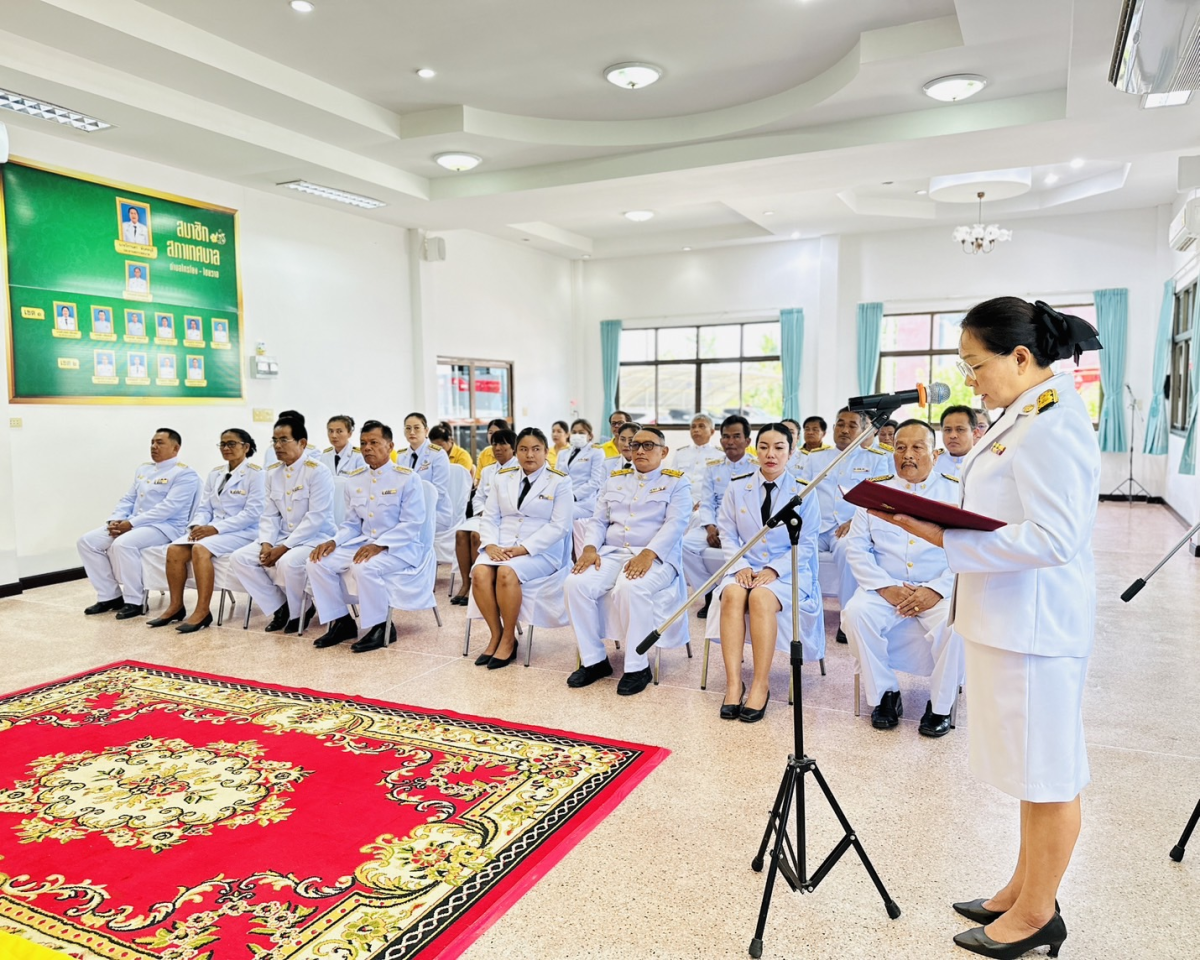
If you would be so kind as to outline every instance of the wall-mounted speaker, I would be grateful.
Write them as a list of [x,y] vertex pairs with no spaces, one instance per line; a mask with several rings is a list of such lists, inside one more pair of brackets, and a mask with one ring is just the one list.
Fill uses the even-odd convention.
[[424,240],[422,252],[422,259],[429,262],[440,262],[446,260],[446,249],[444,237],[428,237]]

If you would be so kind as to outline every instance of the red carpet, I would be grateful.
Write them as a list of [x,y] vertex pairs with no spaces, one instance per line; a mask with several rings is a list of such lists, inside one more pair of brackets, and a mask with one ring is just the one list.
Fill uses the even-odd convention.
[[668,753],[664,749],[362,699],[124,662],[0,698],[0,929],[80,957],[194,960],[319,958],[450,958],[458,955],[632,790]]

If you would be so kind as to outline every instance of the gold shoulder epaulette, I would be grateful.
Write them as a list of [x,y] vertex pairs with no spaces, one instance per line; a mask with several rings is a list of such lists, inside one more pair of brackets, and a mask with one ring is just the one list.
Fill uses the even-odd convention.
[[948,480],[957,483],[961,482],[959,478],[953,475],[944,473],[941,475]]
[[868,452],[870,452],[880,456],[886,456],[888,451],[892,449],[890,448],[885,449],[881,447],[877,447],[873,446],[873,447],[868,448]]
[[311,459],[307,459],[305,462],[306,467],[315,468],[323,465],[319,461]]
[[810,482],[794,474],[794,479],[799,483],[805,486],[809,485]]
[[225,472],[226,468],[226,464],[222,464],[215,467],[209,472]]
[[603,450],[606,445],[598,443],[594,443],[591,445],[593,449],[598,449]]
[[567,474],[552,467],[547,467],[547,470],[551,473],[561,477],[566,477]]
[[821,452],[834,448],[829,444],[824,444],[815,451],[812,452]]
[[662,471],[663,475],[678,478],[684,476],[684,472],[683,471],[671,468],[664,468]]
[[878,446],[880,450],[885,451],[889,453],[894,453],[894,446],[884,443],[880,443]]
[[[393,464],[393,468],[395,472],[406,474],[411,474],[412,472],[411,468],[398,464]],[[365,467],[357,470],[348,475],[355,475],[366,469]]]
[[737,476],[731,478],[731,482],[733,482],[748,478],[754,476],[754,472],[747,473]]
[[334,452],[334,448],[331,446],[324,449],[322,453],[329,453]]
[[353,471],[349,471],[344,474],[344,476],[356,476],[366,471],[367,468],[365,466],[357,469]]
[[758,463],[756,456],[752,456],[748,458],[750,462],[757,465]]
[[276,461],[270,464],[267,469],[269,470],[277,468],[283,465],[281,461],[276,460]]
[[250,463],[246,465],[252,470],[261,471],[262,467],[259,465],[254,463]]
[[716,466],[724,463],[726,458],[722,457],[722,458],[711,459],[706,461],[706,466]]
[[189,465],[183,462],[177,462],[176,466],[182,469],[186,469],[189,468]]
[[808,449],[801,447],[798,452],[806,456],[810,455],[812,451],[806,450]]
[[868,482],[882,482],[890,480],[894,478],[894,474],[889,474],[887,475],[882,475],[870,478],[869,478]]
[[630,474],[634,471],[630,468],[621,469],[612,471],[610,475],[612,477],[622,476]]
[[513,466],[511,467],[505,467],[497,471],[499,475],[500,474],[506,474],[514,472],[519,469],[518,466]]
[[356,446],[352,448],[352,449],[354,453],[360,453],[361,451],[360,447]]
[[1049,389],[1040,394],[1037,400],[1037,410],[1039,414],[1058,403],[1059,399],[1057,392],[1053,389]]

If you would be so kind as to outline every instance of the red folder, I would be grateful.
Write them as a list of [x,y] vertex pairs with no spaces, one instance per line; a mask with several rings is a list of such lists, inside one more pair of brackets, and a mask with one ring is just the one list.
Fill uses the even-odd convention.
[[898,513],[934,523],[946,528],[992,531],[1005,526],[1005,522],[958,508],[946,503],[907,492],[879,483],[864,481],[850,489],[840,488],[846,502],[870,510],[889,513]]

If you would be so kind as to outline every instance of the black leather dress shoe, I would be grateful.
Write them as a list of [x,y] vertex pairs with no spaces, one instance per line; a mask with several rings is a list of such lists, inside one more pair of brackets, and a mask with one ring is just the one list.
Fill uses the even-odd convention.
[[705,595],[703,607],[696,613],[696,618],[703,620],[707,619],[708,613],[710,608],[712,596],[712,592],[711,591]]
[[903,716],[903,708],[901,696],[899,691],[886,691],[882,696],[881,702],[872,712],[872,725],[878,729],[890,729],[898,726],[899,718]]
[[652,670],[648,667],[638,671],[626,672],[618,683],[617,694],[623,696],[632,696],[641,692],[649,685],[653,678]]
[[184,623],[177,627],[177,632],[183,634],[187,634],[199,631],[206,628],[212,624],[214,618],[210,612],[197,624]]
[[[952,904],[954,910],[964,917],[985,926],[1002,917],[1005,911],[993,911],[983,906],[989,898],[980,898],[969,902],[958,902]],[[1055,899],[1055,912],[1061,914],[1060,904]]]
[[[385,629],[386,624],[380,623],[371,628],[364,636],[352,645],[351,650],[355,653],[362,653],[384,648],[387,644]],[[392,630],[394,636],[394,626]]]
[[743,706],[738,719],[742,722],[749,723],[753,723],[761,721],[765,715],[766,710],[769,702],[769,692],[768,696],[762,707],[758,709],[753,709]]
[[567,686],[574,688],[579,688],[587,686],[605,677],[611,676],[614,671],[607,657],[595,664],[580,667],[568,677]]
[[506,658],[500,658],[496,656],[490,657],[487,667],[490,671],[500,669],[510,664],[516,660],[519,641],[514,641],[513,652]]
[[346,640],[352,640],[356,638],[358,633],[357,625],[353,617],[348,614],[331,622],[328,627],[326,633],[314,640],[314,647],[321,649],[342,643]]
[[265,632],[277,632],[285,629],[291,620],[286,602],[278,608],[273,615],[271,620],[265,628]]
[[[288,621],[283,630],[284,634],[296,634],[300,632],[301,620],[297,618]],[[304,621],[306,625],[311,622],[316,613],[315,607],[310,606],[304,616]]]
[[452,605],[467,606],[469,602],[469,598],[465,595],[461,596],[456,595],[451,597],[450,602]]
[[1048,945],[1050,948],[1048,957],[1057,957],[1062,944],[1067,936],[1067,929],[1060,915],[1056,913],[1048,923],[1030,937],[1011,943],[1003,943],[994,940],[986,934],[983,927],[977,927],[959,934],[953,938],[956,944],[971,952],[998,960],[1013,960],[1038,947]]
[[187,611],[181,607],[179,611],[167,617],[159,617],[152,619],[147,622],[148,626],[152,628],[157,628],[165,626],[173,622],[183,621],[187,615]]
[[115,619],[120,620],[124,620],[144,616],[146,611],[142,604],[136,604],[126,603],[117,611]]
[[839,628],[836,633],[835,639],[837,643],[844,644],[848,644],[848,639],[846,635],[843,630]]
[[103,601],[99,601],[85,608],[84,615],[95,615],[109,612],[120,609],[124,604],[123,597],[117,597],[113,599]]
[[937,714],[932,711],[932,705],[929,701],[919,726],[919,733],[925,736],[935,738],[946,735],[951,730],[950,716]]
[[720,718],[726,720],[737,720],[742,710],[742,704],[744,700],[746,692],[744,681],[741,686],[741,692],[738,703],[728,704],[722,704],[720,710]]

